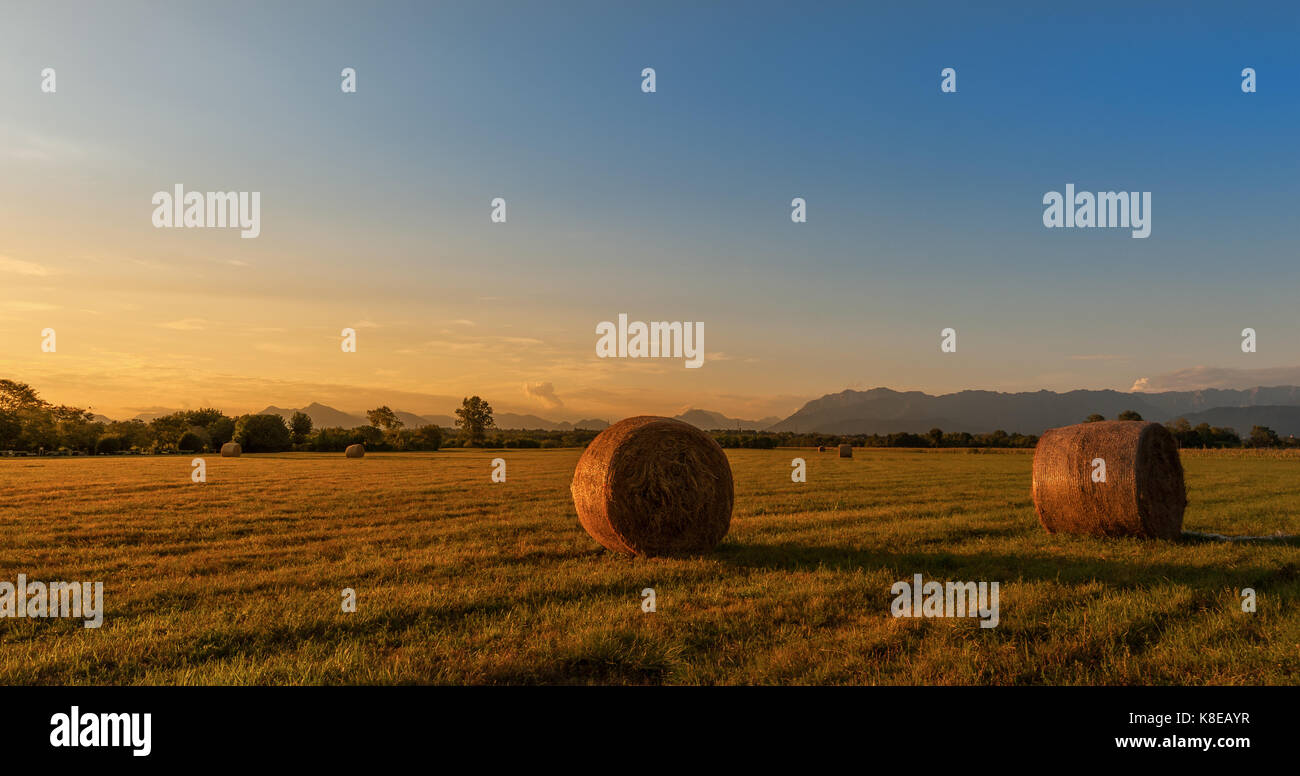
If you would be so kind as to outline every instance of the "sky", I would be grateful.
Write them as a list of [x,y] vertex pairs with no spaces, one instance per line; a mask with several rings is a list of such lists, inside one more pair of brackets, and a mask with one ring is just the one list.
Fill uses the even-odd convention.
[[[709,409],[745,419],[787,414],[825,393],[882,386],[900,390],[1179,389],[1300,383],[1296,201],[1300,192],[1300,11],[1290,4],[1098,3],[1062,11],[1036,4],[726,3],[9,3],[0,14],[0,376],[33,384],[46,398],[112,416],[213,405],[232,413],[321,402],[352,412],[385,403],[404,411],[446,414],[472,393],[504,410],[572,420]],[[180,183],[188,190],[261,192],[261,236],[243,240],[234,229],[155,229],[151,197]],[[1045,229],[1043,196],[1070,183],[1081,191],[1152,191],[1151,237],[1133,240],[1126,229]],[[705,363],[596,357],[596,326],[623,313],[632,320],[704,322]],[[357,69],[357,93],[340,90],[342,68]],[[807,200],[807,223],[791,222],[792,198]],[[357,353],[341,352],[342,328],[357,330]],[[493,198],[507,200],[507,223],[491,223]],[[1256,69],[1257,93],[1242,93],[1242,68]],[[957,352],[942,353],[940,331],[957,330]],[[957,92],[940,92],[944,67],[956,69]],[[1257,330],[1257,352],[1241,352],[1244,327]],[[43,68],[56,69],[56,93],[41,92]],[[43,329],[56,330],[56,353],[41,352]],[[641,91],[644,67],[656,69],[656,92]]]

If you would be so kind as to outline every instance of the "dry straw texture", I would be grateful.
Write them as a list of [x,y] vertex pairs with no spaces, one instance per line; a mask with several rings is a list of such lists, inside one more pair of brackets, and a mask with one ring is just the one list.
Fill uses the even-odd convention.
[[362,458],[365,453],[365,449],[363,445],[359,444],[354,444],[347,447],[345,451],[345,456],[348,458]]
[[220,452],[221,457],[241,457],[242,449],[239,443],[233,442],[228,442],[222,445]]
[[[1186,504],[1183,473],[1176,442],[1170,433],[1159,423],[1135,421],[1100,421],[1047,430],[1040,439],[1034,454],[1032,492],[1039,521],[1047,531],[1108,536],[1128,536],[1171,539],[1181,535],[1183,514]],[[1093,482],[1094,463],[1097,458],[1105,460],[1106,482]]]
[[620,421],[599,434],[586,449],[576,468],[571,490],[580,522],[592,537],[611,551],[635,555],[664,555],[709,551],[727,534],[734,501],[734,487],[730,463],[720,446],[702,431],[686,423],[662,417],[640,416]]
[[851,445],[845,444],[844,445],[840,445],[838,449],[840,458],[853,458],[853,450]]

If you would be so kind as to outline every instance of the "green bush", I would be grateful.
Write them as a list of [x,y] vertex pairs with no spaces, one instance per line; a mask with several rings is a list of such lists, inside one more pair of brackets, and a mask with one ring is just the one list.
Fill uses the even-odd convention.
[[235,426],[234,440],[241,445],[243,452],[276,452],[288,450],[291,446],[290,433],[283,419],[277,415],[247,415],[240,417]]

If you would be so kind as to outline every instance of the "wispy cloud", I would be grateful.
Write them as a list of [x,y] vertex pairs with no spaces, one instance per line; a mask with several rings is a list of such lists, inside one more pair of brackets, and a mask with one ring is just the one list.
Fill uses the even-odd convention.
[[193,318],[187,318],[160,324],[158,325],[162,328],[181,331],[196,331],[205,329],[212,323],[203,319]]
[[87,152],[83,145],[43,132],[39,133],[0,123],[0,158],[23,162],[67,162],[76,161],[86,156]]
[[1147,392],[1181,390],[1232,389],[1245,389],[1263,386],[1300,385],[1300,366],[1250,369],[1198,366],[1137,379],[1129,390],[1136,392]]
[[253,347],[256,351],[275,354],[286,355],[295,354],[301,352],[300,349],[285,344],[270,342],[256,343]]
[[0,304],[13,311],[28,312],[40,312],[61,309],[59,306],[45,303],[25,301],[8,301]]
[[53,270],[37,263],[16,259],[6,256],[0,255],[0,272],[4,272],[33,277],[45,277],[55,274]]

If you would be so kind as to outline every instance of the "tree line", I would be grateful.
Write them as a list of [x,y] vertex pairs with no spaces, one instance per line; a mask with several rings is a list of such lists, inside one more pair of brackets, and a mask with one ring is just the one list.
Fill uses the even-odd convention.
[[858,447],[947,448],[1033,448],[1039,437],[997,430],[987,433],[945,432],[938,428],[933,428],[924,434],[901,432],[886,434],[831,434],[825,433],[753,431],[749,432],[713,431],[712,436],[723,448],[745,448],[768,449],[776,447],[815,447],[847,444]]
[[[1181,417],[1163,424],[1177,440],[1180,448],[1200,448],[1205,449],[1228,448],[1300,448],[1300,441],[1293,436],[1283,438],[1270,428],[1263,425],[1253,425],[1249,434],[1242,438],[1235,429],[1228,427],[1214,427],[1205,421],[1193,427],[1186,419]],[[1137,411],[1127,410],[1117,414],[1116,420],[1140,421],[1144,419]],[[1102,414],[1091,414],[1083,422],[1094,422],[1106,420]]]
[[372,450],[435,451],[445,446],[481,446],[496,442],[508,446],[556,446],[573,441],[563,437],[519,440],[489,438],[489,430],[494,427],[491,406],[479,397],[466,397],[461,408],[456,411],[456,429],[445,430],[433,424],[408,429],[389,407],[381,406],[365,413],[370,424],[349,429],[338,427],[315,428],[309,415],[297,411],[287,420],[278,415],[249,415],[230,416],[214,408],[179,411],[147,420],[101,421],[89,410],[53,404],[41,398],[31,385],[0,378],[0,450],[40,454],[195,453],[218,451],[226,442],[238,442],[245,452],[317,451],[338,453],[351,444],[362,444]]
[[[91,411],[47,402],[30,385],[0,378],[0,451],[99,454],[130,453],[197,453],[215,451],[228,442],[237,441],[246,452],[314,451],[340,452],[353,443],[377,451],[435,451],[444,447],[538,448],[585,447],[599,432],[592,430],[548,431],[507,431],[496,429],[491,405],[478,396],[466,397],[456,412],[455,429],[443,429],[433,424],[409,429],[389,407],[381,406],[365,413],[370,424],[349,429],[338,427],[316,428],[308,415],[297,411],[287,420],[277,415],[228,415],[214,408],[180,411],[149,420],[99,421]],[[813,447],[846,444],[861,447],[940,448],[1034,448],[1039,437],[1000,430],[987,433],[947,432],[935,427],[925,433],[845,434],[718,430],[708,432],[724,448],[772,449],[778,447]],[[1268,427],[1257,425],[1244,438],[1231,428],[1221,428],[1202,423],[1194,427],[1183,417],[1164,424],[1183,448],[1300,448],[1300,442],[1293,437],[1282,438]],[[1119,413],[1117,420],[1142,420],[1141,414],[1130,410]],[[1101,414],[1091,414],[1084,422],[1105,421]]]

